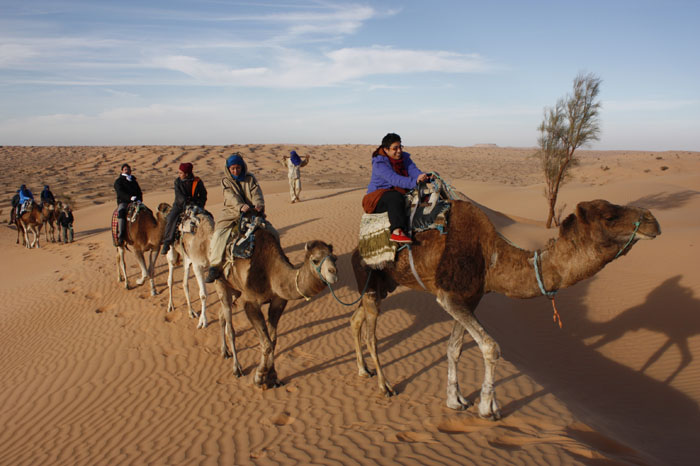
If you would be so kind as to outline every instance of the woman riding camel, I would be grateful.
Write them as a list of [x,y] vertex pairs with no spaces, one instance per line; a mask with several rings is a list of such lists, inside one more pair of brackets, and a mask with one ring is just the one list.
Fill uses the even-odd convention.
[[409,153],[403,151],[400,135],[393,133],[388,133],[382,140],[381,145],[372,153],[372,172],[370,182],[362,202],[364,211],[368,213],[388,213],[391,231],[390,240],[399,243],[412,243],[411,239],[407,234],[409,228],[404,196],[407,191],[415,187],[418,183],[428,180],[429,176],[418,169],[411,159]]
[[209,258],[210,267],[204,282],[213,283],[219,276],[227,242],[233,230],[237,225],[241,216],[252,209],[260,213],[264,213],[265,204],[261,187],[253,174],[248,172],[246,163],[239,153],[234,153],[226,159],[226,171],[222,181],[224,204],[221,214],[216,222],[215,229],[210,243]]

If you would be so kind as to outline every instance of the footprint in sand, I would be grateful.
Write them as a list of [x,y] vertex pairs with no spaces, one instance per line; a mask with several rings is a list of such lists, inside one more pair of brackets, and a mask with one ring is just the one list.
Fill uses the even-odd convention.
[[274,425],[279,426],[285,426],[290,424],[296,420],[287,412],[283,412],[271,418],[270,420]]

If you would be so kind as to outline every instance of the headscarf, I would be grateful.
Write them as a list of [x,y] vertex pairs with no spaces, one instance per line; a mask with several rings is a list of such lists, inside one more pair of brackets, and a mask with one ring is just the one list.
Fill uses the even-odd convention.
[[184,162],[179,165],[179,170],[181,171],[187,175],[191,175],[193,170],[193,164],[191,163]]
[[49,185],[44,185],[44,190],[49,190]]
[[290,159],[293,165],[295,166],[299,166],[301,163],[301,159],[297,152],[293,150],[293,151],[290,152]]
[[227,170],[233,165],[238,165],[242,167],[240,175],[236,176],[229,173],[231,177],[238,181],[244,181],[246,173],[246,166],[244,161],[241,155],[236,152],[229,156],[226,161],[226,166]]

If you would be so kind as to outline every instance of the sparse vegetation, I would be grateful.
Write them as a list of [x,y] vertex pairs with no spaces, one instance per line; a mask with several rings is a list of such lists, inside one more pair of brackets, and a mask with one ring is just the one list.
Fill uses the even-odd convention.
[[538,139],[539,150],[536,154],[541,161],[546,183],[545,194],[548,201],[549,209],[546,225],[550,229],[553,220],[557,226],[559,218],[555,218],[555,210],[559,189],[568,177],[570,168],[578,163],[575,153],[576,149],[587,143],[598,139],[600,102],[596,100],[599,93],[601,79],[592,74],[578,74],[574,80],[572,94],[558,100],[554,108],[545,108],[543,120],[539,127],[540,135]]

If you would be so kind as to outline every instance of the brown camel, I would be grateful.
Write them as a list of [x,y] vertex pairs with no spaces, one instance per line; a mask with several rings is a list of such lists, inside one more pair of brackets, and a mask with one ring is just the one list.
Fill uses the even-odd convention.
[[[436,296],[438,303],[456,320],[447,347],[448,374],[447,381],[447,406],[461,411],[473,404],[461,394],[458,382],[457,365],[461,353],[464,330],[468,331],[477,344],[484,358],[485,372],[478,410],[481,417],[500,420],[501,413],[494,389],[495,368],[500,355],[499,345],[483,328],[474,313],[483,294],[496,292],[515,298],[532,298],[550,292],[567,287],[593,275],[618,256],[626,254],[638,239],[652,239],[660,234],[659,223],[648,210],[634,207],[618,206],[602,200],[579,203],[575,211],[562,222],[557,239],[551,239],[544,248],[536,253],[516,247],[498,233],[485,214],[474,203],[457,200],[452,202],[447,236],[431,230],[415,234],[416,242],[411,248],[416,270],[427,291]],[[361,305],[351,317],[359,376],[371,376],[363,358],[360,337],[362,326],[366,323],[365,341],[376,368],[379,389],[388,397],[396,393],[384,376],[377,354],[376,322],[382,300],[400,284],[418,290],[423,290],[411,271],[408,249],[398,252],[394,268],[373,272]],[[351,259],[359,289],[365,286],[369,270],[362,265],[359,253],[356,249]],[[535,265],[543,285],[538,285]]]
[[47,203],[43,203],[41,207],[42,209],[42,213],[45,218],[45,235],[46,241],[56,242],[55,231],[55,223],[57,226],[58,215],[59,217],[62,207],[61,201],[57,201],[55,205]]
[[[126,289],[129,289],[124,254],[126,249],[131,246],[141,269],[141,278],[137,280],[137,285],[142,285],[148,277],[150,283],[151,295],[156,296],[154,280],[154,274],[155,264],[162,241],[166,222],[166,216],[171,207],[167,203],[160,203],[155,217],[150,209],[140,210],[133,222],[127,221],[127,229],[125,243],[121,246],[117,246],[117,262],[118,282],[124,280]],[[144,252],[149,252],[149,264],[147,268],[144,256]]]
[[[40,248],[40,232],[45,220],[41,208],[36,203],[32,201],[31,206],[28,210],[22,213],[16,220],[18,235],[17,243],[19,243],[19,238],[20,234],[23,234],[23,244],[28,248],[33,248],[36,244],[36,248]],[[28,235],[31,232],[34,238],[30,244],[29,237]]]
[[[304,262],[298,266],[292,266],[282,249],[278,239],[267,230],[260,229],[255,232],[255,247],[250,259],[235,259],[229,272],[214,283],[221,302],[221,325],[222,355],[227,358],[233,356],[234,375],[239,378],[243,373],[237,359],[231,309],[233,303],[232,296],[236,296],[236,302],[240,302],[248,319],[258,335],[261,348],[261,359],[254,376],[254,384],[264,388],[276,387],[283,384],[278,378],[274,364],[274,353],[277,341],[277,324],[289,300],[308,299],[324,290],[327,282],[331,284],[337,281],[336,257],[332,252],[332,246],[321,241],[315,240],[305,245],[306,252]],[[262,313],[261,305],[269,303],[267,323]],[[228,352],[227,335],[231,345],[232,352]]]
[[189,316],[193,318],[198,316],[192,307],[188,287],[189,269],[192,265],[195,277],[199,286],[199,294],[201,309],[197,328],[205,328],[208,324],[206,316],[206,305],[207,293],[204,275],[209,267],[208,251],[214,228],[214,219],[202,211],[191,218],[186,218],[180,228],[180,238],[174,242],[167,255],[169,269],[168,278],[169,301],[167,311],[171,312],[174,308],[172,295],[173,277],[173,271],[179,261],[180,255],[183,259],[183,287],[188,307]]

